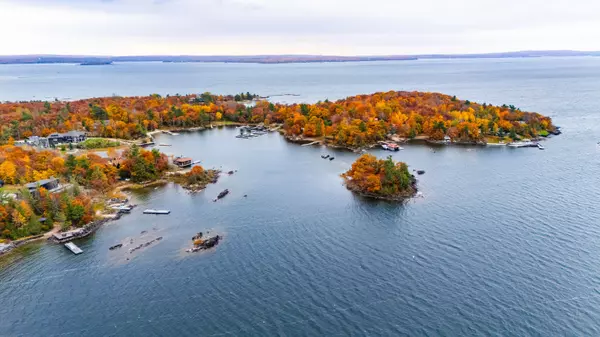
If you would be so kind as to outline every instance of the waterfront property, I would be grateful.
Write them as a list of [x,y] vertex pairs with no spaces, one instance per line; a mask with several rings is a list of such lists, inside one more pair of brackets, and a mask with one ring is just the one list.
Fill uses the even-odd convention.
[[192,165],[192,158],[186,157],[178,157],[180,158],[176,158],[173,162],[175,165],[181,168],[183,168],[188,167]]
[[85,230],[82,228],[64,232],[56,233],[54,233],[52,237],[54,241],[58,242],[59,243],[67,242],[76,238],[82,237],[85,233]]
[[32,136],[26,139],[21,145],[27,145],[35,147],[44,148],[53,147],[60,144],[77,143],[83,142],[87,139],[87,135],[85,132],[77,131],[72,130],[66,133],[55,133],[51,134],[47,137],[36,136]]
[[54,146],[58,144],[73,143],[78,143],[86,140],[87,137],[85,132],[77,131],[70,131],[66,133],[53,133],[48,136],[48,142],[50,146]]

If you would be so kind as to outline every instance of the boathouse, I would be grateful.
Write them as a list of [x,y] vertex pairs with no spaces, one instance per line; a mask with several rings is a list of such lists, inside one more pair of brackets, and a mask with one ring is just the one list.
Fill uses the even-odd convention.
[[192,165],[192,158],[186,157],[175,158],[174,163],[175,165],[181,168],[188,167]]

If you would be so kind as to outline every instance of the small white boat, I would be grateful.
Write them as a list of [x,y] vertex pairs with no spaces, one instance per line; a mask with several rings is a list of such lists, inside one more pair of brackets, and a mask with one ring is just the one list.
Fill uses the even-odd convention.
[[384,143],[381,145],[384,150],[393,151],[398,151],[402,149],[404,149],[398,145],[394,143]]
[[531,141],[520,141],[518,142],[514,142],[507,145],[510,147],[516,148],[529,147],[537,147],[537,144]]
[[538,149],[543,150],[545,150],[545,148],[542,144],[538,143],[537,144]]
[[119,206],[112,206],[111,208],[120,212],[129,213],[133,208],[133,206],[131,205],[123,205]]

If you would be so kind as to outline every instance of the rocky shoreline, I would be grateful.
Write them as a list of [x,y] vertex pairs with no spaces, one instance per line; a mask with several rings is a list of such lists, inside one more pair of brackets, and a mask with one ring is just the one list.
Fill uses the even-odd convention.
[[418,192],[418,189],[416,185],[417,180],[413,175],[413,180],[411,184],[411,190],[401,194],[388,196],[384,196],[377,194],[363,191],[350,183],[345,184],[347,189],[360,196],[365,198],[381,200],[396,202],[404,202],[416,196]]

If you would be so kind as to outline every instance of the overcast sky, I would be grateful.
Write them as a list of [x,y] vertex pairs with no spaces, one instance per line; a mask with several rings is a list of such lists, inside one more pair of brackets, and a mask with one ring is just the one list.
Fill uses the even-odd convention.
[[334,55],[378,55],[432,53],[465,53],[531,50],[600,50],[600,0],[342,0],[0,0],[0,54],[169,55],[329,54]]

